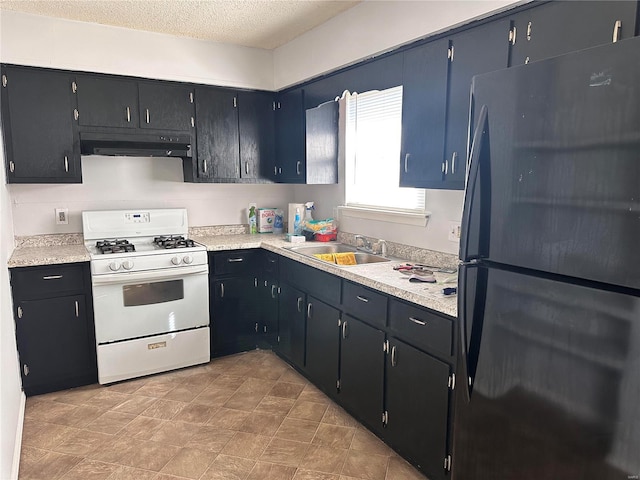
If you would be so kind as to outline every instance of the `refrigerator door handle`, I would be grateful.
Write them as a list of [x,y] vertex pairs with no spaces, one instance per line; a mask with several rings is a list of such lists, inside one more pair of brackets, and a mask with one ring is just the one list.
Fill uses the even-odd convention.
[[460,376],[463,380],[462,385],[464,403],[470,403],[470,398],[471,380],[469,376],[468,362],[467,321],[467,307],[466,303],[467,293],[467,269],[470,268],[466,265],[462,265],[459,270],[458,285],[458,314],[459,349],[459,358]]
[[469,234],[473,212],[472,208],[480,215],[480,205],[473,205],[473,200],[480,173],[480,155],[483,149],[483,144],[486,140],[486,133],[488,129],[488,108],[484,104],[481,109],[476,127],[474,131],[469,157],[468,176],[469,174],[464,200],[464,206],[461,226],[460,253],[460,259],[463,261],[468,261],[469,240],[471,236]]

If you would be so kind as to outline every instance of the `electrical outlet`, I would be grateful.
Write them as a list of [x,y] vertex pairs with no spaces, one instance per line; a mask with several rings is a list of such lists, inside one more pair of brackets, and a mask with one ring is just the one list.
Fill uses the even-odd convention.
[[62,225],[66,225],[69,223],[68,220],[68,208],[56,208],[55,210],[55,214],[56,224]]
[[448,237],[448,241],[458,242],[460,239],[461,227],[461,223],[459,222],[449,222]]

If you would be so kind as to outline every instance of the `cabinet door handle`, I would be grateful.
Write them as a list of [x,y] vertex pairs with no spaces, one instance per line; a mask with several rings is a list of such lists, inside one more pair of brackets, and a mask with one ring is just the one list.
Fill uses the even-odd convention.
[[308,303],[307,308],[307,318],[312,318],[312,303]]
[[207,163],[206,158],[203,162],[203,171],[206,175],[207,171]]
[[451,173],[454,174],[455,174],[455,167],[458,154],[454,151],[452,154],[451,163]]
[[396,352],[396,346],[393,346],[391,350],[391,363],[392,367],[395,367],[397,365]]
[[249,166],[248,161],[245,161],[245,174],[249,175]]
[[146,123],[149,124],[150,122],[150,114],[149,109],[146,109]]
[[513,45],[515,45],[516,41],[516,37],[517,31],[516,26],[513,26],[509,31],[509,42]]
[[410,155],[410,153],[406,153],[405,155],[404,162],[404,173],[408,173],[408,162]]
[[224,283],[221,282],[220,285],[220,298],[224,298],[224,291],[225,291],[224,287]]
[[448,159],[445,159],[442,164],[442,173],[445,175],[449,174],[448,173]]
[[271,288],[271,296],[274,300],[276,297],[277,289],[276,285],[272,285]]
[[14,173],[15,169],[15,165],[13,161],[10,161],[9,164],[9,169],[11,173]]
[[63,275],[50,275],[46,276],[42,276],[43,280],[54,280],[63,278]]
[[615,43],[619,40],[619,36],[621,28],[621,22],[620,20],[616,20],[614,24],[612,41]]
[[2,77],[2,86],[5,87],[7,86],[8,82],[7,76],[3,74]]
[[448,50],[448,58],[450,62],[453,62],[454,56],[454,47],[455,46],[451,45]]
[[74,109],[74,119],[77,121],[79,118],[79,111],[76,109]]
[[193,92],[190,92],[189,95],[190,103],[194,103],[194,96]]
[[532,26],[532,22],[528,22],[526,35],[527,41],[529,41],[531,40]]
[[78,301],[75,301],[75,315],[78,319],[79,315],[79,305]]
[[130,108],[128,105],[126,108],[126,116],[127,122],[130,122],[131,120],[130,112]]
[[23,311],[22,307],[19,306],[17,309],[17,315],[20,320],[23,316]]
[[277,166],[274,166],[274,176],[277,175],[278,171],[277,170]]
[[29,366],[28,368],[27,364],[23,364],[23,370],[24,376],[28,376],[29,374]]
[[297,300],[297,309],[300,314],[302,311],[302,303],[303,299],[302,297],[298,297]]
[[229,263],[232,263],[243,262],[244,259],[240,257],[236,258],[231,258],[227,259],[228,264]]
[[74,93],[74,95],[77,91],[77,83],[74,81],[73,80],[71,85],[72,93]]
[[255,331],[257,334],[258,330],[258,323],[255,323]]
[[347,321],[343,321],[342,326],[342,338],[345,339],[347,338]]
[[233,107],[236,108],[237,108],[237,98],[235,95],[233,98]]
[[361,301],[365,303],[368,303],[369,301],[369,299],[365,297],[358,295],[356,298]]
[[301,174],[300,168],[301,164],[300,160],[299,162],[298,160],[296,163],[296,174],[299,175]]
[[425,322],[414,317],[411,317],[410,315],[409,320],[412,322],[421,326],[426,326],[426,322]]
[[256,277],[254,277],[254,287],[257,288],[258,286],[258,278]]
[[190,120],[191,126],[193,129],[195,126],[195,121],[193,115]]
[[64,156],[64,164],[65,172],[67,172],[68,173],[69,171],[68,156]]

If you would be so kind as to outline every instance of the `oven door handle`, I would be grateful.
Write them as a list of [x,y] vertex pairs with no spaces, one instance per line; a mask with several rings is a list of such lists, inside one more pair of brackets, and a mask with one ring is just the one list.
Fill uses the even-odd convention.
[[204,274],[208,274],[208,265],[195,265],[197,266],[183,267],[176,269],[162,269],[139,272],[105,274],[92,276],[92,285],[121,284],[127,284],[181,279],[190,276]]

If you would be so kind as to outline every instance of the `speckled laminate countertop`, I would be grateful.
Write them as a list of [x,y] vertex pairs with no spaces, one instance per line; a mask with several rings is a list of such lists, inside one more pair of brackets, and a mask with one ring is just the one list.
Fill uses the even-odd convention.
[[[443,288],[456,286],[455,275],[435,272],[437,283],[409,283],[408,276],[393,270],[393,266],[406,260],[393,259],[389,262],[376,263],[344,267],[331,264],[288,249],[295,245],[285,241],[283,237],[270,234],[255,235],[243,234],[217,235],[204,235],[194,232],[191,238],[207,247],[208,251],[219,251],[239,249],[262,248],[382,292],[445,314],[453,317],[457,317],[457,301],[455,296],[445,296],[441,293]],[[8,268],[27,266],[58,264],[89,261],[90,257],[83,244],[76,244],[77,239],[73,238],[74,244],[57,244],[49,242],[23,242],[15,249],[8,262]]]
[[[434,273],[437,283],[433,284],[409,282],[408,276],[393,270],[393,266],[406,261],[401,259],[393,259],[388,262],[375,263],[344,267],[337,266],[291,250],[287,248],[295,245],[309,245],[309,242],[302,244],[294,244],[284,241],[282,237],[269,234],[255,235],[244,234],[242,235],[228,235],[194,236],[194,240],[205,245],[209,251],[216,251],[251,248],[262,248],[311,266],[399,298],[434,310],[453,317],[457,317],[457,301],[456,296],[444,296],[441,291],[445,287],[455,287],[457,279],[456,274]],[[312,242],[316,244],[321,242]]]

